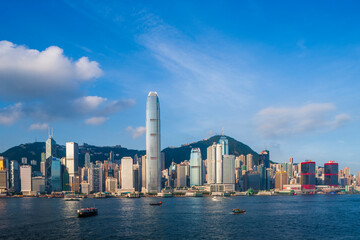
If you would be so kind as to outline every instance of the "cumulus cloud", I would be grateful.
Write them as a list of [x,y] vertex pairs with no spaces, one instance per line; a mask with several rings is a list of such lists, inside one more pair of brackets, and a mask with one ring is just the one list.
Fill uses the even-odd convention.
[[89,125],[99,125],[105,122],[108,118],[104,117],[91,117],[93,118],[89,118],[85,120],[85,123]]
[[141,126],[134,129],[132,126],[130,126],[126,128],[126,131],[130,132],[130,135],[131,133],[133,139],[135,139],[145,134],[146,132],[146,127]]
[[31,125],[30,124],[29,130],[47,130],[49,127],[50,126],[46,123],[35,123]]
[[350,119],[350,116],[346,114],[341,114],[334,116],[332,114],[336,107],[331,103],[312,103],[300,107],[290,108],[289,107],[277,108],[270,107],[259,111],[256,117],[258,130],[266,137],[270,138],[274,137],[289,136],[287,135],[297,134],[319,130],[329,130],[337,128]]
[[21,46],[8,41],[0,41],[0,82],[1,86],[0,91],[2,97],[13,99],[31,99],[53,94],[58,93],[72,91],[78,87],[82,82],[91,80],[100,77],[103,73],[99,65],[96,61],[90,61],[87,57],[83,57],[75,61],[65,56],[62,49],[56,46],[51,46],[42,51]]

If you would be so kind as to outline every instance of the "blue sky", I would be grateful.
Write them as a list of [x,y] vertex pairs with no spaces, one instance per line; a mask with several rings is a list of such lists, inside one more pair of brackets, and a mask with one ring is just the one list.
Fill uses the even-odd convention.
[[222,132],[247,144],[258,152],[265,148],[269,149],[272,161],[283,162],[292,157],[298,162],[311,158],[320,165],[329,160],[340,162],[340,169],[349,166],[353,173],[360,170],[360,160],[356,152],[360,144],[360,89],[359,72],[360,59],[359,4],[355,1],[274,1],[35,1],[3,1],[0,11],[0,151],[25,142],[44,141],[47,137],[47,126],[53,127],[56,141],[61,144],[70,141],[100,145],[121,145],[128,148],[145,149],[145,112],[147,93],[151,91],[158,91],[161,106],[162,148],[199,140]]

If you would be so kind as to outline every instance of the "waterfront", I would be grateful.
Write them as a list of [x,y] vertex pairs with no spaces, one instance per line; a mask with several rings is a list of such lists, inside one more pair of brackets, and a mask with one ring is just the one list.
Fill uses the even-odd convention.
[[[309,196],[303,195],[301,196],[266,196],[217,198],[217,202],[210,198],[160,198],[118,199],[114,198],[102,199],[84,199],[78,202],[67,202],[61,199],[22,198],[18,199],[10,198],[0,199],[0,239],[18,239],[22,238],[31,239],[86,239],[129,238],[162,239],[197,238],[207,239],[211,238],[260,239],[336,239],[357,239],[360,234],[360,220],[358,216],[360,209],[360,195],[317,195]],[[81,219],[76,218],[76,209],[87,206],[96,206],[99,210],[98,216]],[[246,209],[247,213],[242,215],[231,215],[232,208],[241,208]],[[160,200],[165,203],[160,207],[150,207],[149,203]]]

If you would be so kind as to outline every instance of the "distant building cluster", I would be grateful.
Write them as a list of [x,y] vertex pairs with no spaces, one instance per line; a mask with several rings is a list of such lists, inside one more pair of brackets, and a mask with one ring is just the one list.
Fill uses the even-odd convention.
[[[266,150],[262,151],[257,160],[253,154],[241,155],[233,155],[228,140],[223,134],[219,140],[206,149],[206,159],[203,159],[200,148],[192,148],[188,160],[178,163],[172,162],[169,168],[165,168],[165,156],[161,149],[160,112],[160,105],[158,96],[156,92],[150,92],[147,99],[146,116],[146,155],[133,157],[128,156],[120,158],[111,151],[103,161],[92,161],[92,154],[86,145],[80,146],[74,142],[66,142],[66,157],[59,158],[53,134],[49,134],[46,144],[45,151],[41,155],[40,171],[34,171],[33,167],[38,162],[34,160],[29,161],[24,157],[20,162],[0,157],[0,194],[13,194],[34,195],[45,193],[55,193],[72,192],[86,194],[106,193],[113,195],[119,195],[136,193],[153,194],[170,194],[175,193],[194,194],[207,192],[216,195],[239,192],[254,191],[268,193],[302,193],[309,194],[342,191],[350,191],[356,189],[360,186],[360,172],[357,177],[350,173],[349,167],[339,171],[338,163],[330,161],[321,166],[316,166],[315,162],[310,160],[295,164],[293,158],[284,163],[273,163],[270,159],[270,152]],[[79,166],[79,150],[85,155],[83,166]]]

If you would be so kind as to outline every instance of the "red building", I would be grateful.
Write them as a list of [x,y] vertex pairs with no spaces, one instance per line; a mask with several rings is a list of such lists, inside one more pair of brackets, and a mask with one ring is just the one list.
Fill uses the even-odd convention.
[[315,193],[315,162],[310,161],[306,161],[301,163],[301,188],[304,193],[308,193],[311,194]]

